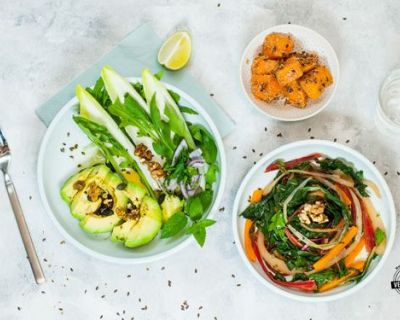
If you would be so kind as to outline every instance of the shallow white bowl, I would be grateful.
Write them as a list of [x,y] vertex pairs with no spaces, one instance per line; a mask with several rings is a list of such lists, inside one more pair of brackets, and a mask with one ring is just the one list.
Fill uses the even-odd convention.
[[[126,248],[120,243],[113,243],[109,238],[109,234],[92,235],[85,232],[79,227],[78,221],[71,216],[69,208],[62,200],[59,194],[60,189],[66,179],[77,171],[77,165],[86,159],[80,154],[80,150],[73,153],[74,159],[67,157],[71,153],[68,148],[72,145],[77,144],[81,147],[89,144],[89,140],[72,119],[72,115],[77,113],[77,99],[73,98],[61,109],[47,130],[42,142],[39,154],[37,171],[40,195],[45,208],[49,216],[66,239],[81,250],[93,256],[107,261],[121,263],[143,263],[163,258],[185,247],[193,241],[193,237],[185,235],[163,240],[157,238],[147,245],[133,249]],[[166,84],[167,88],[179,94],[183,105],[191,107],[197,111],[199,115],[185,115],[186,119],[193,123],[200,123],[210,130],[215,138],[219,153],[217,160],[221,168],[218,180],[214,186],[215,195],[213,203],[207,214],[212,213],[218,206],[221,199],[225,184],[226,166],[225,153],[221,137],[214,123],[204,109],[192,98],[184,92],[174,86]],[[63,142],[67,144],[65,153],[60,152]],[[141,78],[128,78],[132,82],[139,82]]]
[[[305,302],[329,301],[345,297],[357,291],[367,284],[378,272],[386,260],[392,248],[395,234],[396,220],[395,208],[391,192],[383,177],[372,163],[360,153],[348,147],[332,142],[321,140],[305,140],[288,144],[278,148],[263,157],[247,174],[239,188],[234,202],[233,211],[233,228],[236,245],[243,261],[253,275],[263,284],[275,292],[283,296]],[[264,173],[265,168],[273,161],[279,159],[290,160],[316,152],[322,153],[334,158],[343,158],[354,165],[356,169],[363,170],[366,179],[375,181],[383,196],[379,199],[370,191],[371,198],[377,210],[380,214],[386,229],[387,239],[387,246],[383,256],[374,259],[368,272],[361,282],[356,284],[345,285],[324,293],[314,293],[308,294],[278,286],[269,280],[264,273],[258,263],[251,263],[244,252],[243,236],[245,219],[239,216],[248,205],[248,198],[255,189],[266,186],[275,176],[277,172]]]
[[[243,91],[250,102],[257,110],[270,117],[277,120],[288,121],[297,121],[306,119],[311,117],[322,111],[329,103],[332,99],[336,90],[339,79],[339,63],[335,51],[326,39],[316,32],[306,27],[290,24],[278,25],[265,30],[254,37],[246,48],[243,54],[240,66],[240,79]],[[300,51],[304,50],[317,53],[321,62],[327,65],[333,77],[334,81],[332,85],[325,90],[320,98],[316,100],[309,100],[308,105],[303,109],[283,104],[282,101],[268,103],[255,98],[251,91],[251,68],[253,60],[261,50],[264,39],[267,35],[274,32],[283,33],[288,33],[292,35],[296,43],[295,50]]]

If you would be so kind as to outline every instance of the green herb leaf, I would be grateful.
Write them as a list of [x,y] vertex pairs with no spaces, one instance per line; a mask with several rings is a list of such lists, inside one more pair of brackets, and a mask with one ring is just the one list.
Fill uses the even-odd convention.
[[322,271],[314,273],[309,275],[308,278],[316,281],[318,287],[330,281],[334,278],[335,278],[336,274],[333,270],[329,269],[327,269]]
[[204,245],[206,236],[206,228],[214,224],[215,224],[216,221],[209,219],[204,219],[192,224],[192,226],[187,229],[186,234],[192,234],[201,247]]
[[281,211],[273,215],[268,226],[268,231],[273,232],[275,232],[282,240],[286,241],[285,230],[285,223],[283,215],[283,214]]
[[197,220],[201,218],[203,214],[204,211],[202,202],[200,197],[199,196],[195,196],[190,198],[189,198],[186,205],[186,211],[189,216],[192,220]]
[[216,162],[218,151],[215,141],[213,137],[205,127],[199,124],[195,124],[190,126],[190,131],[193,137],[197,142],[203,153],[204,158],[208,164],[212,164]]
[[180,111],[183,113],[189,114],[198,115],[198,112],[191,108],[184,106],[179,106]]
[[184,229],[187,224],[188,219],[186,215],[182,212],[178,212],[171,216],[167,222],[164,225],[161,231],[161,239],[168,238],[174,236]]
[[382,242],[386,240],[386,235],[385,231],[381,230],[383,229],[377,228],[375,232],[375,237],[376,245],[380,245]]
[[323,170],[332,171],[337,169],[341,170],[344,174],[351,176],[354,181],[356,187],[362,196],[367,197],[370,195],[367,192],[367,186],[364,182],[364,178],[363,171],[358,171],[354,170],[354,168],[346,164],[341,160],[339,159],[334,159],[326,158],[322,160],[318,160],[318,161],[320,165]]

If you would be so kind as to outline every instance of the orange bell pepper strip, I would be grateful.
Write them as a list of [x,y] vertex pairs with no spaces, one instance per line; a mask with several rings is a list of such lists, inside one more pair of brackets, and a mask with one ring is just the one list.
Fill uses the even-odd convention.
[[345,258],[344,263],[345,261],[345,266],[348,268],[352,265],[356,257],[358,256],[362,249],[365,245],[365,237],[363,236],[355,247]]
[[251,197],[250,202],[253,204],[260,202],[262,199],[263,194],[263,190],[261,189],[256,189],[253,193]]
[[320,292],[324,292],[332,289],[336,287],[337,287],[345,282],[358,273],[358,271],[351,269],[348,274],[340,278],[336,278],[329,282],[324,284],[320,287],[318,291]]
[[328,251],[328,253],[326,254],[316,262],[312,265],[316,271],[320,271],[325,269],[329,262],[337,256],[350,242],[355,236],[356,235],[358,230],[356,226],[353,226],[349,228],[349,229],[341,241],[341,242]]
[[364,260],[360,260],[355,262],[351,265],[350,264],[350,268],[356,269],[361,272],[365,269],[364,268],[366,261]]
[[255,255],[253,247],[252,242],[250,235],[250,231],[253,224],[253,222],[252,220],[246,219],[244,231],[244,243],[245,251],[246,255],[250,261],[255,262],[256,260],[256,255]]

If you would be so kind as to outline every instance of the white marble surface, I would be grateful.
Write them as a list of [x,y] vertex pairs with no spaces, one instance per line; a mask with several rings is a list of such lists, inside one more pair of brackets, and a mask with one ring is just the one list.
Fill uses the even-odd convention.
[[[214,0],[200,1],[121,1],[1,0],[0,16],[0,122],[8,136],[13,152],[13,164],[11,169],[37,250],[49,281],[40,287],[35,285],[3,186],[0,186],[0,251],[2,258],[0,266],[0,319],[99,319],[102,314],[104,319],[194,319],[236,319],[396,319],[400,296],[389,287],[395,266],[400,265],[399,244],[397,240],[387,263],[376,278],[355,296],[337,302],[316,304],[297,303],[273,294],[254,279],[241,262],[233,242],[230,210],[235,192],[242,178],[261,152],[265,153],[284,143],[313,137],[346,143],[365,154],[385,174],[399,208],[399,138],[385,136],[374,123],[379,85],[387,72],[400,62],[400,4],[397,0],[387,1],[366,0],[342,1],[279,0],[275,1]],[[201,250],[194,244],[172,257],[152,264],[135,266],[114,265],[96,260],[80,252],[63,239],[44,211],[39,200],[36,179],[37,153],[45,128],[35,116],[34,109],[92,63],[144,20],[149,22],[161,37],[179,28],[189,28],[194,40],[194,54],[189,68],[216,100],[237,122],[237,128],[225,141],[230,173],[223,203],[224,211],[215,213],[219,223],[210,230],[206,246]],[[336,50],[341,64],[341,77],[336,97],[323,113],[307,121],[287,124],[268,120],[252,110],[241,93],[238,81],[238,66],[242,50],[253,35],[270,26],[288,21],[313,28],[329,39]],[[189,307],[182,312],[181,307],[185,300]]]

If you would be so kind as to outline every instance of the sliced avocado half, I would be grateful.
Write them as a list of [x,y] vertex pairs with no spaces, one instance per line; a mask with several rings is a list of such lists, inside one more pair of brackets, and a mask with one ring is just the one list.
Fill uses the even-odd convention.
[[133,216],[125,222],[113,228],[112,241],[123,242],[126,247],[133,248],[141,246],[146,244],[153,240],[160,230],[162,225],[162,214],[160,206],[156,200],[146,195],[143,199],[137,214]]
[[102,165],[94,168],[92,172],[85,182],[85,187],[76,194],[71,203],[71,212],[73,216],[80,220],[80,225],[85,232],[94,233],[98,233],[111,232],[114,226],[121,222],[121,216],[123,216],[129,200],[122,190],[123,182],[119,176],[111,172],[107,166]]
[[65,182],[60,191],[60,194],[62,198],[66,203],[70,204],[73,198],[78,192],[81,188],[83,188],[87,179],[89,175],[93,169],[93,167],[91,167],[82,170],[72,176]]

